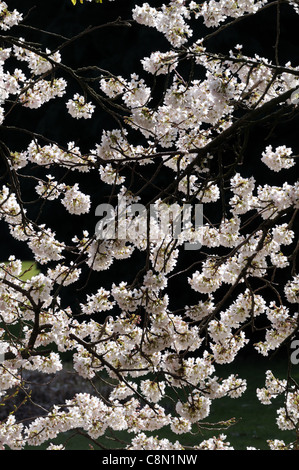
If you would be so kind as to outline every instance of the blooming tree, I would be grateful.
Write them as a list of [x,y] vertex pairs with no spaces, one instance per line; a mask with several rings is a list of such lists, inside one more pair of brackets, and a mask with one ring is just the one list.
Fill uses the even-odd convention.
[[[299,13],[298,3],[290,0],[208,0],[202,1],[174,0],[160,4],[137,2],[127,19],[119,18],[107,25],[94,26],[71,38],[56,34],[58,45],[54,50],[26,39],[24,15],[0,0],[0,88],[1,160],[0,217],[13,239],[28,247],[41,272],[24,281],[22,261],[13,254],[0,265],[0,401],[7,407],[11,389],[26,390],[23,371],[36,371],[46,377],[63,369],[63,356],[68,353],[76,373],[94,387],[94,393],[79,393],[64,403],[54,403],[29,422],[19,422],[12,412],[0,424],[0,447],[21,450],[27,445],[38,446],[69,430],[82,430],[94,443],[108,432],[127,430],[126,449],[232,449],[225,437],[225,422],[218,436],[204,441],[198,431],[207,422],[215,400],[239,398],[247,388],[246,380],[236,374],[221,377],[221,365],[233,363],[248,345],[264,357],[292,343],[298,328],[299,276],[297,272],[298,243],[295,230],[298,221],[299,187],[295,175],[296,151],[286,141],[277,146],[270,137],[258,156],[247,150],[259,124],[271,130],[277,123],[298,117],[299,66],[279,61],[279,28],[273,58],[247,55],[239,43],[228,54],[214,51],[209,42],[241,21],[275,9],[277,20],[283,4],[296,17]],[[165,47],[142,59],[143,74],[116,75],[95,65],[74,69],[64,62],[64,49],[101,27],[132,27],[155,29]],[[107,115],[115,126],[102,129],[85,152],[72,140],[67,145],[11,123],[19,108],[29,108],[33,114],[51,101],[63,105],[65,114],[77,120],[94,120],[97,112]],[[298,384],[292,380],[290,367],[284,380],[276,378],[270,368],[265,377],[265,387],[257,390],[257,398],[266,406],[278,395],[284,396],[284,406],[277,410],[277,428],[294,431],[294,442],[269,441],[270,449],[297,448],[299,417]],[[66,237],[41,218],[44,211],[59,207],[73,221]],[[90,276],[119,270],[124,262],[129,267],[120,282],[88,290]],[[178,218],[187,207],[189,216],[182,219],[181,231],[174,231],[174,218],[169,217],[163,225],[159,217],[176,206]],[[77,307],[62,302],[63,292],[71,287],[75,293],[79,286],[85,297]],[[108,197],[100,201],[80,183],[87,174]],[[28,145],[21,150],[8,144],[4,137],[13,132],[28,138]],[[180,306],[173,284],[178,279],[192,301]],[[180,442],[192,432],[198,432],[198,444],[190,446]],[[177,440],[154,437],[165,427],[177,435]],[[248,174],[248,161],[254,161],[265,171]],[[102,397],[98,379],[109,384],[109,396]],[[202,224],[195,224],[195,208],[203,210]],[[35,194],[29,201],[26,191],[28,181]],[[123,236],[118,236],[121,222],[126,224]],[[120,218],[119,206],[125,207],[125,217]],[[82,218],[89,226],[77,225]],[[103,214],[111,209],[110,218]]]

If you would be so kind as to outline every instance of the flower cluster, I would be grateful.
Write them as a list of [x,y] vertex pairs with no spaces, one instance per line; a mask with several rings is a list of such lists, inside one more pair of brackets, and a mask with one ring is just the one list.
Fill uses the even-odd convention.
[[95,106],[90,103],[87,103],[84,97],[76,93],[73,98],[74,99],[70,99],[67,103],[67,107],[68,111],[73,118],[79,119],[83,118],[85,119],[89,119],[91,118],[95,108]]
[[277,147],[274,153],[272,147],[273,146],[268,146],[265,151],[262,155],[262,161],[272,170],[276,172],[280,171],[282,169],[286,169],[291,167],[295,165],[295,161],[292,157],[292,150],[283,146]]
[[8,6],[5,2],[1,1],[0,4],[0,19],[1,17],[0,25],[1,29],[5,31],[10,29],[15,25],[19,24],[22,20],[23,19],[23,15],[19,12],[17,10],[11,11],[8,10]]

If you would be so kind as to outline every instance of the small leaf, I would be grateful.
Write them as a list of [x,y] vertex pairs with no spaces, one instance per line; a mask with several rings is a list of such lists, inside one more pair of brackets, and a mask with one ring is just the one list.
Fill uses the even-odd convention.
[[[74,4],[72,5],[76,5],[77,1],[78,0],[72,0],[70,1]],[[96,4],[97,3],[102,3],[102,0],[94,0]],[[83,1],[85,0],[80,0],[80,3],[83,4]]]

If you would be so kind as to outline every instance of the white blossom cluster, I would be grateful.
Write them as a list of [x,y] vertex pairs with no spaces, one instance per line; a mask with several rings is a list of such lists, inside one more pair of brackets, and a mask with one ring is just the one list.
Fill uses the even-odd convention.
[[[13,48],[15,57],[20,61],[26,62],[30,71],[35,75],[41,75],[50,70],[55,66],[55,63],[61,63],[61,56],[58,51],[52,54],[50,50],[46,48],[45,54],[41,55],[31,51],[21,46],[16,46],[16,44]],[[19,38],[19,42],[21,45],[24,41],[23,38]]]
[[22,21],[23,17],[23,15],[19,12],[17,10],[11,11],[8,9],[8,5],[5,2],[1,1],[0,4],[0,9],[1,21],[0,25],[1,29],[5,31],[10,29],[15,25],[16,25]]
[[[266,373],[265,387],[257,390],[257,395],[260,401],[265,405],[270,405],[273,399],[282,394],[286,396],[285,402],[284,406],[279,408],[277,411],[277,419],[276,419],[278,428],[282,430],[294,430],[298,424],[299,417],[298,404],[298,392],[294,385],[289,386],[286,380],[277,379],[269,369]],[[283,449],[285,450],[289,447],[282,441],[275,441],[271,443],[270,448]]]
[[91,118],[94,111],[95,107],[92,103],[87,103],[85,100],[84,96],[82,96],[77,93],[76,93],[73,98],[74,99],[70,99],[67,103],[67,108],[69,112],[72,117],[78,119],[82,118],[89,119]]
[[[102,372],[111,385],[105,401],[96,394],[80,393],[28,423],[18,423],[13,414],[0,423],[0,448],[21,449],[27,445],[38,446],[49,441],[49,450],[64,450],[51,442],[61,433],[81,428],[93,441],[109,431],[128,431],[127,450],[183,450],[183,444],[147,434],[168,427],[175,435],[187,435],[209,422],[215,400],[224,398],[237,399],[247,390],[247,381],[237,374],[223,375],[221,365],[233,363],[241,350],[251,345],[247,326],[254,330],[256,321],[266,322],[264,340],[252,345],[258,353],[266,357],[295,335],[298,325],[299,278],[294,261],[298,251],[294,222],[299,206],[299,182],[285,181],[280,185],[271,185],[271,173],[294,168],[296,163],[295,151],[285,145],[268,145],[259,157],[269,175],[269,183],[260,185],[258,175],[249,176],[236,164],[231,166],[225,183],[215,176],[212,168],[223,145],[223,136],[235,131],[237,110],[255,113],[273,101],[286,103],[292,90],[299,86],[298,68],[286,63],[282,71],[273,74],[273,65],[267,58],[244,56],[239,45],[225,58],[210,54],[202,40],[193,39],[192,21],[214,28],[228,20],[257,13],[268,2],[251,0],[211,0],[203,2],[172,0],[160,8],[153,8],[148,2],[134,7],[131,18],[139,24],[155,29],[168,40],[170,51],[155,51],[141,60],[145,77],[132,72],[129,77],[101,72],[92,94],[68,96],[68,80],[58,76],[63,57],[60,52],[40,51],[20,37],[17,44],[0,50],[0,125],[4,124],[11,104],[37,110],[50,100],[65,99],[65,112],[75,119],[93,119],[99,102],[125,113],[122,126],[116,129],[102,129],[89,151],[83,152],[75,141],[62,145],[32,136],[26,149],[8,151],[7,166],[11,176],[10,183],[2,182],[0,189],[0,220],[7,225],[12,238],[29,246],[34,260],[43,268],[41,273],[24,281],[21,261],[12,256],[0,265],[0,354],[5,360],[0,366],[0,403],[6,392],[15,387],[22,389],[22,371],[37,371],[41,374],[55,374],[63,369],[63,352],[72,355],[73,370],[82,378],[92,382]],[[193,201],[208,206],[215,215],[225,201],[225,210],[218,222],[205,218],[201,227],[186,226],[176,239],[171,232],[171,220],[167,222],[167,230],[152,217],[150,239],[132,208],[127,214],[128,231],[125,238],[99,238],[75,221],[71,238],[65,241],[49,226],[32,219],[16,177],[31,180],[39,206],[59,207],[69,216],[91,215],[93,200],[92,188],[82,191],[81,183],[67,179],[78,175],[97,177],[100,185],[107,186],[128,205],[142,203],[142,191],[132,192],[126,168],[140,176],[144,166],[158,162],[170,177],[171,183],[165,190],[167,197],[176,196],[183,202]],[[147,256],[147,263],[131,284],[132,272],[121,281],[88,293],[77,314],[61,302],[60,292],[65,286],[85,284],[84,270],[97,275],[136,255]],[[285,406],[277,409],[277,426],[282,430],[297,430],[299,420],[298,389],[268,370],[265,387],[257,389],[257,398],[266,406],[278,395],[285,396]],[[177,309],[172,307],[171,278],[186,273],[183,288],[190,290],[197,300]],[[178,266],[185,242],[199,242],[202,250],[189,269],[180,272]],[[204,440],[199,435],[195,450],[232,450],[224,433]],[[9,11],[6,3],[0,1],[0,27],[4,32],[22,21],[22,13]],[[195,74],[187,81],[181,75],[178,64],[184,59],[192,61],[206,72],[201,78]],[[158,104],[147,79],[166,74],[168,83]],[[161,214],[169,205],[159,193],[152,205]],[[292,448],[281,440],[269,440],[270,449]],[[287,274],[282,287],[272,282],[278,270]],[[165,404],[171,390],[178,397],[171,411]],[[18,327],[19,336],[9,335],[3,326]],[[20,65],[13,71],[6,65],[11,58]],[[132,132],[140,137],[139,144],[131,141]],[[265,288],[270,290],[270,299],[262,296]],[[256,228],[251,231],[251,222],[257,222]],[[255,281],[261,283],[255,291]]]
[[265,151],[262,155],[262,161],[272,170],[276,172],[280,171],[282,169],[286,169],[291,167],[295,165],[295,160],[291,157],[292,153],[292,150],[283,146],[278,147],[273,153],[272,146],[268,146]]

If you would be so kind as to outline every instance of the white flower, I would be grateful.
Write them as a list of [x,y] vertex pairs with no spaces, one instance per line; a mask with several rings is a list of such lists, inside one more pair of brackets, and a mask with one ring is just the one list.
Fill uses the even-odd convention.
[[48,269],[47,272],[47,276],[55,282],[59,284],[63,284],[65,286],[69,285],[77,281],[78,280],[81,273],[81,269],[75,268],[73,267],[71,262],[71,264],[69,267],[58,264],[55,268],[56,269]]
[[149,380],[146,380],[141,382],[140,388],[142,392],[146,397],[148,399],[152,402],[155,403],[159,402],[165,393],[165,388],[166,384],[163,382],[157,382]]
[[176,68],[178,63],[177,60],[177,55],[171,52],[162,53],[160,52],[153,52],[150,57],[146,58],[141,61],[143,65],[144,70],[148,71],[149,73],[158,75],[170,73],[172,71]]
[[109,301],[110,292],[101,287],[97,292],[96,294],[88,295],[87,298],[87,303],[83,305],[81,303],[82,313],[90,315],[96,312],[101,312],[111,310],[115,304],[116,303],[110,300]]
[[179,418],[175,417],[172,422],[171,425],[171,431],[177,434],[185,434],[190,432],[192,427],[192,425],[190,421],[186,419],[181,417]]
[[204,419],[209,415],[210,411],[211,400],[210,399],[200,395],[199,393],[195,393],[194,395],[190,395],[187,402],[183,403],[179,400],[176,406],[176,410],[179,415],[193,423],[197,422]]
[[285,146],[278,146],[274,152],[271,145],[265,148],[267,149],[262,153],[262,160],[272,171],[278,172],[282,170],[282,169],[286,169],[290,168],[295,165],[295,160],[291,157],[292,153],[292,149]]
[[288,302],[293,303],[298,303],[299,301],[299,275],[295,275],[292,280],[288,281],[286,285],[285,286],[284,291]]
[[64,447],[63,444],[55,444],[51,443],[47,448],[46,450],[51,451],[61,451],[66,449]]
[[100,80],[100,86],[102,90],[108,97],[113,98],[121,94],[125,91],[126,87],[126,80],[124,79],[120,76],[116,77],[114,77],[104,78]]
[[28,88],[25,92],[20,95],[19,99],[23,106],[28,108],[35,109],[39,108],[45,103],[57,97],[62,97],[65,93],[66,85],[66,81],[61,78],[59,79],[54,79],[53,81],[41,80],[34,82],[33,86]]
[[74,186],[66,188],[64,197],[62,203],[68,211],[69,213],[78,215],[83,214],[89,212],[91,203],[90,196],[82,193],[79,189],[79,186],[77,182]]
[[51,175],[47,175],[48,181],[49,182],[44,182],[40,181],[36,187],[36,192],[43,198],[50,200],[54,200],[58,198],[63,190],[64,190],[65,186],[64,184],[58,184]]
[[66,106],[71,116],[77,119],[85,118],[86,119],[90,119],[95,109],[95,106],[91,103],[86,102],[85,98],[77,93],[76,93],[73,98],[68,101]]
[[8,11],[7,5],[4,1],[0,1],[0,28],[5,31],[10,29],[15,25],[16,25],[22,21],[23,17],[24,16],[15,9],[14,11]]

